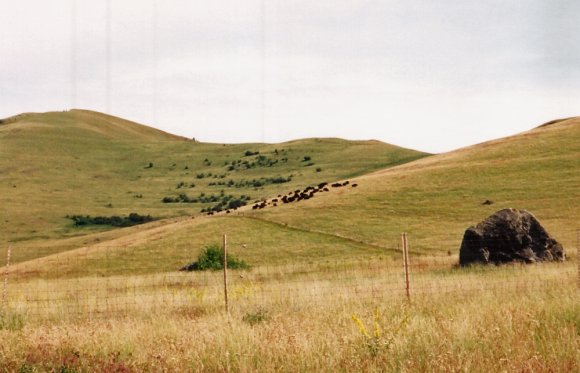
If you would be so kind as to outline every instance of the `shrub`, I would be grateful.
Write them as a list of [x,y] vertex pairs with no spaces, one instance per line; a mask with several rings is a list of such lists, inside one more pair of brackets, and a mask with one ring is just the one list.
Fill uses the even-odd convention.
[[[204,248],[198,257],[197,261],[183,267],[179,270],[186,271],[218,270],[223,269],[224,256],[222,248],[220,245],[214,244]],[[227,267],[233,269],[248,269],[249,265],[243,261],[235,258],[231,255],[228,255],[227,260]]]
[[311,157],[309,156],[304,156],[303,160],[301,161],[306,162],[307,162],[311,160]]
[[316,172],[321,172],[322,170],[322,168],[318,167],[316,168]]
[[92,217],[88,215],[84,216],[80,215],[67,216],[67,218],[73,220],[75,227],[91,225],[109,225],[119,227],[126,227],[141,224],[152,221],[156,219],[149,215],[142,215],[135,213],[130,213],[127,217],[117,216],[108,216],[110,217],[100,216]]

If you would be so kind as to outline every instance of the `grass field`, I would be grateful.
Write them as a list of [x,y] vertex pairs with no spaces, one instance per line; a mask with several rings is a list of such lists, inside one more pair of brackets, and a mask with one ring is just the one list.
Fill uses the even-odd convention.
[[[281,144],[205,145],[97,113],[74,111],[65,113],[27,114],[0,124],[1,216],[0,258],[5,258],[10,242],[12,259],[0,319],[0,371],[119,371],[553,371],[574,372],[580,365],[580,307],[577,290],[578,232],[580,189],[580,119],[572,118],[511,137],[431,156],[376,142],[351,142],[335,139],[313,139]],[[506,206],[530,210],[566,249],[567,262],[530,266],[455,268],[463,230]],[[301,202],[254,210],[249,205],[226,215],[204,216],[198,211],[209,204],[161,203],[163,196],[177,197],[188,183],[187,195],[219,193],[251,194],[253,199],[271,198],[308,185],[347,179],[352,183]],[[251,264],[251,270],[230,272],[230,314],[224,312],[221,272],[185,273],[176,270],[194,260],[205,246],[220,242],[226,232],[230,254]],[[115,215],[134,211],[167,218],[130,228],[77,228],[64,216],[68,214]],[[410,233],[412,302],[405,299],[399,242],[401,232]],[[290,176],[292,181],[259,187],[208,185],[231,178],[237,181]],[[265,155],[276,164],[239,169],[237,161],[260,162],[256,154],[245,156],[248,151]]]
[[[11,243],[16,246],[46,246],[50,240],[60,240],[56,246],[70,248],[62,239],[110,230],[111,227],[76,229],[66,215],[112,216],[135,212],[161,218],[199,215],[202,208],[214,206],[217,202],[193,203],[161,203],[164,197],[178,197],[181,193],[193,198],[204,194],[208,196],[232,195],[237,198],[245,194],[255,200],[320,182],[352,177],[419,158],[426,154],[374,141],[348,141],[337,139],[308,139],[279,144],[212,144],[198,142],[174,136],[134,123],[95,112],[72,110],[73,111],[21,115],[0,125],[0,217],[2,224],[1,244]],[[283,183],[272,183],[274,178],[292,179]],[[253,180],[264,184],[255,188]]]
[[[410,234],[411,252],[427,254],[457,253],[464,230],[499,209],[509,207],[529,209],[565,247],[575,247],[580,211],[577,204],[580,199],[580,151],[577,146],[580,141],[579,119],[571,119],[508,138],[426,158],[350,180],[359,184],[357,188],[338,188],[310,200],[256,211],[246,207],[229,216],[180,218],[64,239],[18,242],[13,245],[15,262],[64,250],[85,247],[93,248],[84,261],[97,254],[99,247],[125,247],[112,256],[120,259],[112,274],[122,271],[137,272],[170,270],[197,254],[202,247],[221,240],[221,234],[228,233],[235,242],[249,246],[245,253],[253,263],[283,262],[332,256],[348,260],[381,250],[387,252],[397,247],[399,234],[404,231]],[[98,264],[87,266],[81,261],[73,261],[68,265],[83,268],[99,268]],[[269,192],[273,197],[292,188]],[[481,204],[488,199],[494,201],[492,205]],[[50,272],[51,267],[39,271]],[[125,264],[130,257],[132,265]]]
[[[453,257],[432,267],[417,265],[414,271],[411,303],[405,299],[400,268],[389,258],[368,261],[323,264],[266,266],[240,272],[232,271],[230,283],[230,314],[224,312],[221,273],[163,274],[20,281],[11,285],[10,313],[5,313],[0,333],[3,343],[0,349],[0,367],[7,371],[284,371],[529,371],[551,371],[574,372],[580,364],[580,307],[575,286],[576,263],[460,269],[452,268]],[[26,301],[24,294],[37,301]]]

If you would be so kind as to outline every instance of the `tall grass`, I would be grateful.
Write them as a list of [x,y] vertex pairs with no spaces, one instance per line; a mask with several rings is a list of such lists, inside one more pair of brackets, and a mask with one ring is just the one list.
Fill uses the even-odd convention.
[[[431,268],[415,268],[411,303],[404,296],[401,268],[388,261],[362,262],[312,263],[258,267],[248,271],[233,272],[230,278],[230,314],[224,312],[221,274],[209,272],[40,280],[25,280],[9,285],[9,309],[24,320],[22,328],[1,329],[0,367],[8,371],[26,368],[41,370],[118,371],[166,370],[173,371],[466,371],[572,371],[579,366],[580,330],[580,309],[577,299],[575,263],[458,269],[443,261]],[[352,319],[353,313],[369,330],[369,336],[363,335]],[[268,315],[250,324],[257,315]]]

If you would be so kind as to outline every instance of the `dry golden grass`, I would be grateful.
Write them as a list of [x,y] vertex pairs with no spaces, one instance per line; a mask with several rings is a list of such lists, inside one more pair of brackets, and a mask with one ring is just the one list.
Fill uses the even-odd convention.
[[[577,299],[575,263],[457,269],[451,265],[457,258],[422,258],[412,261],[412,298],[410,304],[404,297],[402,267],[391,258],[357,262],[326,262],[257,267],[249,271],[230,271],[230,314],[224,312],[221,272],[177,273],[99,278],[95,277],[11,282],[9,286],[9,312],[22,318],[24,325],[11,328],[8,322],[1,331],[0,367],[7,371],[198,371],[471,371],[574,371],[580,365],[580,306]],[[353,320],[353,315],[365,326],[368,335],[364,334]]]

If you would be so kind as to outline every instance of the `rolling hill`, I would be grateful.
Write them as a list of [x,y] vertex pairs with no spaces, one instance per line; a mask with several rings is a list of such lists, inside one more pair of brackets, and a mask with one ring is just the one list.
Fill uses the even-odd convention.
[[[540,126],[527,132],[386,168],[355,177],[354,168],[333,174],[336,179],[349,177],[350,185],[319,194],[310,200],[253,210],[248,206],[231,215],[200,216],[195,219],[168,220],[129,228],[59,241],[59,249],[84,246],[58,257],[58,267],[74,274],[82,270],[86,274],[122,274],[172,271],[193,258],[204,245],[219,242],[221,234],[228,233],[233,253],[256,265],[293,263],[299,261],[350,260],[388,256],[397,251],[400,232],[409,232],[412,252],[416,255],[456,255],[464,230],[497,210],[507,207],[527,209],[536,215],[552,234],[574,255],[580,211],[577,206],[580,199],[580,118],[571,118]],[[322,141],[327,148],[341,140],[305,140],[297,144],[307,147],[314,160],[323,156],[314,152],[317,141]],[[34,261],[25,267],[35,272],[40,268],[49,276],[54,258],[44,261]],[[273,197],[293,189],[273,184],[264,194]],[[312,183],[319,179],[316,172],[302,175]],[[261,145],[261,153],[272,149],[281,145]],[[356,144],[360,147],[374,147],[375,143]],[[358,151],[350,150],[352,156],[346,157],[336,146],[337,152],[349,159]],[[244,145],[236,149],[237,153],[250,146]],[[306,152],[301,148],[300,156]]]
[[[25,259],[67,249],[82,244],[95,235],[101,240],[124,235],[128,229],[111,231],[111,226],[74,227],[72,220],[66,217],[75,215],[106,216],[127,215],[134,212],[159,218],[199,216],[202,209],[214,208],[227,197],[229,201],[243,198],[249,202],[277,194],[282,190],[291,190],[315,183],[346,178],[401,164],[427,156],[427,154],[375,141],[349,141],[338,139],[307,139],[278,144],[216,144],[204,143],[172,135],[149,127],[101,113],[83,110],[72,110],[65,112],[31,113],[22,114],[0,121],[0,221],[2,225],[0,242],[4,247],[9,243],[16,247],[15,260]],[[157,221],[148,226],[164,225],[168,221]]]
[[[414,249],[421,252],[438,252],[457,251],[464,230],[497,210],[509,207],[526,209],[534,213],[556,237],[568,247],[574,247],[580,214],[580,118],[573,118],[537,128],[521,134],[426,158],[390,169],[383,170],[357,178],[360,186],[345,198],[338,195],[324,196],[300,207],[300,213],[273,209],[263,214],[262,218],[299,227],[335,233],[373,244],[388,245],[400,232],[407,231],[411,235]],[[355,221],[358,229],[351,229]],[[483,204],[487,199],[494,204]]]

